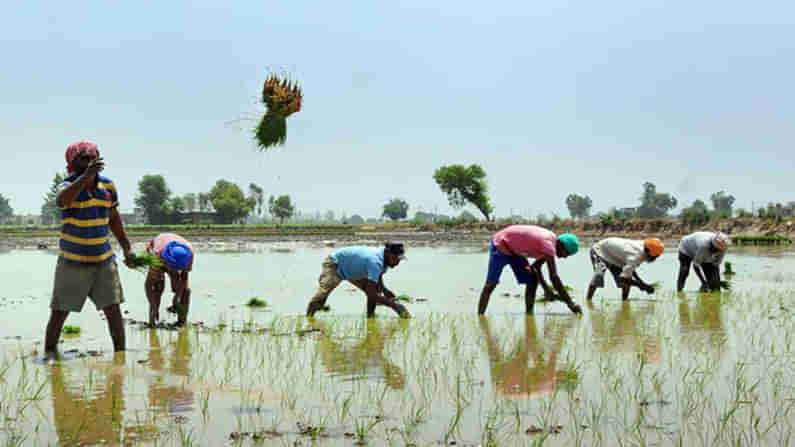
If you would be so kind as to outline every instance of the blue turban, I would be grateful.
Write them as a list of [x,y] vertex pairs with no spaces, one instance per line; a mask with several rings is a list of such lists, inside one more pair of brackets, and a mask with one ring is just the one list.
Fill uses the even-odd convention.
[[190,265],[193,255],[189,247],[181,242],[175,241],[170,241],[164,248],[160,254],[160,256],[167,266],[175,270],[185,270]]

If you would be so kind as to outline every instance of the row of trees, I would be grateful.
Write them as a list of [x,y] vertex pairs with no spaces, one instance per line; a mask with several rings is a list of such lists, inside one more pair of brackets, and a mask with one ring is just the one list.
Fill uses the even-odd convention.
[[[262,216],[265,197],[263,188],[253,183],[249,185],[248,197],[238,185],[223,179],[218,180],[211,190],[205,193],[190,193],[183,196],[173,196],[171,191],[162,175],[146,175],[138,182],[138,192],[135,198],[135,205],[142,209],[149,224],[165,224],[180,223],[185,220],[186,214],[198,212],[203,213],[213,212],[213,218],[217,223],[226,224],[238,222],[253,213],[258,216]],[[271,195],[267,202],[269,214],[283,221],[291,217],[296,210],[288,194],[276,197]]]
[[[148,222],[154,224],[180,223],[189,212],[212,213],[218,223],[233,223],[251,215],[262,216],[266,205],[268,213],[282,222],[296,214],[289,195],[270,196],[266,202],[263,188],[253,183],[249,184],[248,195],[234,183],[221,179],[206,193],[190,193],[183,196],[173,196],[162,175],[146,175],[139,181],[135,204],[143,210]],[[459,209],[469,205],[474,206],[487,221],[492,219],[493,207],[489,197],[485,171],[477,163],[468,166],[453,164],[436,169],[433,178],[453,208]],[[649,181],[642,185],[643,189],[639,206],[635,208],[612,209],[606,214],[600,215],[621,218],[657,218],[667,216],[679,203],[672,194],[658,192],[656,186]],[[714,209],[709,209],[704,201],[698,200],[682,211],[681,218],[693,221],[707,220],[714,216],[732,216],[735,198],[724,191],[720,191],[709,196]],[[589,217],[593,203],[589,196],[572,193],[566,197],[565,202],[572,218],[581,219]],[[56,187],[63,179],[62,174],[56,174],[51,187],[45,196],[41,211],[45,220],[57,221],[59,214],[55,201]],[[382,217],[395,220],[408,218],[409,204],[401,198],[392,198],[383,207]],[[12,213],[7,200],[0,195],[0,218],[5,213]],[[332,211],[330,216],[326,216],[326,221],[334,221]]]
[[10,201],[6,198],[0,193],[0,219],[5,219],[13,216],[13,209],[10,204]]

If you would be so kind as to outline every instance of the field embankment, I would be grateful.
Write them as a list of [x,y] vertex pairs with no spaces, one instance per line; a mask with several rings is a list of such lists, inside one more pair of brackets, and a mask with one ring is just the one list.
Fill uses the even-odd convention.
[[[568,219],[551,220],[543,222],[512,222],[508,221],[443,224],[406,222],[352,225],[294,224],[279,225],[273,224],[247,225],[130,225],[125,229],[133,242],[143,242],[162,232],[174,232],[200,244],[208,244],[230,242],[244,243],[255,242],[306,242],[321,243],[332,240],[339,244],[369,242],[380,242],[390,239],[397,239],[412,245],[430,245],[450,243],[476,244],[488,239],[490,234],[513,223],[527,223],[541,225],[558,233],[571,232],[585,238],[600,238],[613,236],[639,238],[654,236],[666,240],[676,239],[695,231],[722,231],[732,236],[780,236],[795,239],[795,219],[781,218],[775,219],[743,217],[745,218],[714,219],[704,223],[689,223],[677,218],[575,221]],[[2,226],[0,230],[0,248],[8,249],[53,248],[57,245],[60,228],[56,226]]]

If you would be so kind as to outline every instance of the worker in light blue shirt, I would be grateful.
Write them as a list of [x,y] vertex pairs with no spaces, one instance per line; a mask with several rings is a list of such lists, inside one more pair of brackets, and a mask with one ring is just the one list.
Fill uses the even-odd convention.
[[355,246],[342,248],[335,251],[323,261],[318,290],[310,301],[307,310],[307,316],[313,316],[315,312],[323,308],[329,295],[342,281],[347,280],[365,293],[367,297],[367,312],[368,318],[374,316],[376,306],[380,304],[389,307],[402,317],[410,317],[406,308],[395,300],[395,294],[385,287],[383,280],[383,275],[387,268],[395,268],[405,256],[404,244],[387,242],[383,247],[375,247]]

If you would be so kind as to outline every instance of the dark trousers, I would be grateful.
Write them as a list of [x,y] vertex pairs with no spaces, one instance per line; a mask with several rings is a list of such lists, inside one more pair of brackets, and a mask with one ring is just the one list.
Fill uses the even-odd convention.
[[[705,263],[700,265],[704,276],[701,287],[710,290],[720,290],[720,278],[719,267],[717,264]],[[679,257],[680,267],[678,281],[678,290],[682,290],[689,273],[693,260],[692,258],[680,252]]]

